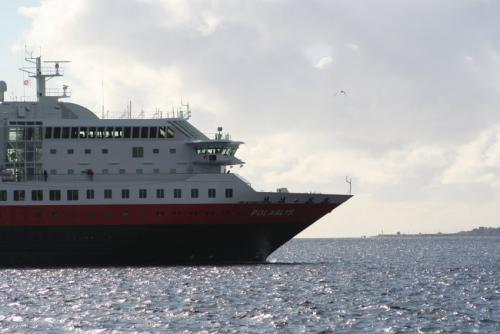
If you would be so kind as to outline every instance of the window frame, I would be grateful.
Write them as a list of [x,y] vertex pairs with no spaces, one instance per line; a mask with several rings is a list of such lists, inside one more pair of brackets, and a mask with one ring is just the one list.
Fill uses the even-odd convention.
[[86,199],[95,199],[95,190],[93,189],[86,189]]
[[66,196],[67,201],[78,201],[79,199],[79,190],[77,189],[67,189]]
[[49,201],[60,201],[61,199],[61,190],[57,189],[52,189],[50,190],[49,191]]
[[133,147],[132,148],[132,158],[144,158],[144,147],[135,146]]
[[32,189],[31,192],[31,200],[34,201],[43,201],[43,190],[37,189]]
[[14,190],[13,193],[13,197],[14,201],[25,201],[25,190]]

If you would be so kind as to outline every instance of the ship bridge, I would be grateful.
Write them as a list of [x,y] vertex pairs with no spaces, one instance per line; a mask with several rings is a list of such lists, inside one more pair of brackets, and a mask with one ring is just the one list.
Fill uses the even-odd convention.
[[214,139],[209,139],[205,136],[206,139],[198,139],[187,142],[187,144],[193,148],[193,155],[194,153],[193,163],[198,164],[221,165],[240,165],[245,163],[234,156],[239,147],[244,142],[238,141],[233,141],[229,134],[222,135],[222,127],[218,127],[218,133],[214,133]]

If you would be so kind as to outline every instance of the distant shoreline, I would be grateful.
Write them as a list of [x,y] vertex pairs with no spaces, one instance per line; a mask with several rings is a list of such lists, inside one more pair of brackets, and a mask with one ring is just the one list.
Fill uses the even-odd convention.
[[372,236],[372,238],[383,238],[406,237],[462,237],[460,236],[466,237],[477,236],[492,237],[496,237],[500,236],[500,228],[488,227],[479,227],[469,231],[463,231],[455,233],[440,233],[442,232],[434,233],[426,233],[410,234],[406,234],[398,232],[395,234],[379,234],[375,236]]

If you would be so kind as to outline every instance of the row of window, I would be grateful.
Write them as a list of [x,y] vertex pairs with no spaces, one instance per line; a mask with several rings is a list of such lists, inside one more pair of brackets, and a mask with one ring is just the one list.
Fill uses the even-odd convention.
[[[144,148],[142,147],[133,147],[132,150],[132,156],[135,157],[143,157],[144,155]],[[100,150],[102,154],[108,154],[109,152],[108,148],[104,148]],[[92,153],[92,149],[88,148],[84,150],[84,154],[90,154]],[[157,148],[153,148],[152,151],[153,154],[159,154],[160,150]],[[57,149],[51,149],[49,150],[50,154],[57,154]],[[175,148],[170,148],[169,153],[173,154],[177,153]],[[67,154],[74,154],[74,149],[70,148],[72,149],[67,149]]]
[[164,126],[158,127],[48,127],[44,128],[44,135],[45,139],[82,139],[86,138],[93,139],[118,139],[122,138],[129,139],[151,139],[174,138],[175,133],[172,128]]
[[[79,190],[70,189],[66,191],[66,199],[69,201],[74,201],[79,200]],[[26,198],[26,190],[13,190],[13,197],[14,201],[24,201]],[[44,195],[43,190],[31,190],[31,201],[43,201]],[[49,201],[61,201],[61,190],[49,190]],[[86,199],[95,199],[95,189],[88,189],[85,191]],[[113,199],[113,189],[104,189],[103,195],[105,199]],[[138,189],[138,197],[142,199],[148,198],[148,189]],[[173,198],[182,198],[182,189],[176,187],[173,191]],[[130,189],[121,189],[121,198],[126,199],[130,198]],[[199,188],[192,188],[190,192],[191,198],[199,198]],[[156,189],[156,198],[165,198],[165,189]],[[208,188],[208,198],[216,198],[216,188]],[[233,188],[225,188],[225,198],[233,198]],[[0,190],[0,201],[7,201],[7,190]]]
[[[73,169],[67,169],[66,172],[67,175],[75,175],[75,170]],[[176,174],[178,169],[174,168],[170,168],[168,172],[168,173],[172,174]],[[144,170],[141,168],[139,168],[135,170],[135,174],[143,174]],[[58,172],[56,169],[50,169],[50,175],[58,175]],[[106,174],[104,175],[110,174],[110,173],[109,169],[102,169],[100,174]],[[127,174],[127,173],[126,169],[119,169],[117,174]],[[152,171],[153,174],[160,174],[160,169],[156,168],[155,167]],[[85,174],[89,175],[89,171],[90,170],[86,169],[81,171],[81,174]],[[60,175],[64,175],[64,172],[63,174],[59,174]]]
[[233,156],[237,149],[237,147],[223,146],[211,146],[207,147],[205,146],[201,146],[199,147],[195,147],[195,152],[199,155],[204,155],[221,154],[225,156]]

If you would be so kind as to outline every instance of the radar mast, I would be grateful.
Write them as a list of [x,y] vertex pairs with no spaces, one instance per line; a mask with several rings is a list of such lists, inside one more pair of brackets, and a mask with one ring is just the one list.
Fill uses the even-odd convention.
[[61,60],[43,61],[44,64],[53,64],[53,66],[42,66],[42,56],[34,57],[31,55],[24,60],[35,65],[35,67],[24,67],[19,69],[28,74],[29,77],[36,79],[36,92],[38,101],[45,97],[62,98],[66,98],[70,96],[67,85],[63,85],[62,89],[46,89],[46,82],[55,77],[63,77],[64,72],[60,64],[71,62],[69,61]]

